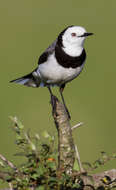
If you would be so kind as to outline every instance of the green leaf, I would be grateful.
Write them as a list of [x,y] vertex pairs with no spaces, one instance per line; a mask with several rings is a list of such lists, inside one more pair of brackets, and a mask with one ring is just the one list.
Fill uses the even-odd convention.
[[95,168],[99,168],[98,167],[104,164],[104,161],[101,159],[99,159],[95,161],[94,164]]
[[76,160],[74,163],[74,170],[80,171],[79,170],[79,166]]
[[107,159],[108,157],[107,153],[103,151],[101,153],[103,159]]
[[50,136],[47,131],[44,131],[42,134],[44,138],[50,138]]
[[59,179],[58,179],[55,177],[50,177],[49,180],[49,186],[52,186],[58,184]]
[[36,171],[39,176],[44,175],[45,171],[46,173],[46,168],[44,166],[40,165],[39,166],[36,170]]
[[19,129],[23,129],[25,127],[23,125],[20,121],[16,116],[14,117],[10,116],[10,118],[15,124],[16,125],[17,125]]
[[93,169],[92,164],[88,162],[83,162],[82,164],[86,166],[87,168],[92,169]]
[[38,178],[38,174],[37,173],[33,173],[35,174],[31,175],[31,178],[35,180]]
[[48,160],[47,165],[47,167],[51,168],[52,170],[56,170],[56,165],[54,161],[50,161],[50,163]]
[[0,165],[1,167],[5,167],[4,163],[1,161],[0,160]]
[[40,140],[40,138],[39,134],[36,133],[35,136],[36,139],[39,140]]
[[40,186],[35,189],[36,190],[45,190],[44,186]]
[[34,143],[30,141],[30,146],[31,150],[36,151],[36,147]]
[[113,153],[112,158],[116,158],[116,153]]

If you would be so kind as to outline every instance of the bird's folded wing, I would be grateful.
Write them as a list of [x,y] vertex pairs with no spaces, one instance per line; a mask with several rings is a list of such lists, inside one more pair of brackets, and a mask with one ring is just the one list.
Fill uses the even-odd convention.
[[39,65],[47,61],[48,56],[54,52],[57,41],[57,38],[43,53],[39,58],[38,62],[38,66]]

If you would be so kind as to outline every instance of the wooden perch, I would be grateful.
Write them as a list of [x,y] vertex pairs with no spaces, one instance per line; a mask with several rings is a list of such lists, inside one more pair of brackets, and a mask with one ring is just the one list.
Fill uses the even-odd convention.
[[[112,169],[107,171],[106,171],[96,174],[89,175],[83,174],[81,176],[82,181],[83,179],[84,185],[83,190],[95,190],[93,189],[101,190],[105,190],[105,188],[111,189],[113,186],[113,188],[115,187],[116,189],[116,169]],[[107,179],[108,177],[108,181]]]
[[55,97],[55,113],[53,107],[53,114],[54,120],[58,133],[58,154],[59,152],[58,159],[58,171],[61,172],[65,172],[71,175],[74,164],[75,158],[75,148],[72,136],[72,132],[70,123],[66,112],[63,104]]

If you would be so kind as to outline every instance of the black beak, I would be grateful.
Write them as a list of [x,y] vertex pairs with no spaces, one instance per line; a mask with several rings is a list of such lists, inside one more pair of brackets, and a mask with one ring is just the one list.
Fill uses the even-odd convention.
[[82,35],[78,37],[86,37],[94,34],[92,33],[86,33],[88,32],[85,33]]

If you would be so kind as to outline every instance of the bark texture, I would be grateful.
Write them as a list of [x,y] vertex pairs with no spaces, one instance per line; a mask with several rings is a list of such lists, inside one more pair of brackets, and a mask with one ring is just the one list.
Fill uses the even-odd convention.
[[55,99],[55,113],[53,110],[53,116],[54,120],[58,133],[58,150],[59,154],[58,159],[58,171],[64,171],[69,174],[71,174],[74,165],[75,157],[75,148],[72,135],[72,131],[69,119],[68,118],[68,117],[63,104],[56,98]]

